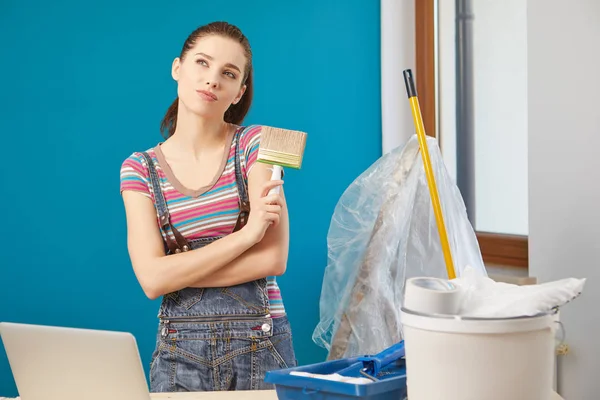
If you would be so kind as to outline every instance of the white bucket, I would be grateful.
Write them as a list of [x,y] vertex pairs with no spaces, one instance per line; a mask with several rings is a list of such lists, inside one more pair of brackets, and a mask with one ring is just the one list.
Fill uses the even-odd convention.
[[402,309],[401,318],[405,343],[406,355],[408,399],[413,400],[550,400],[554,394],[552,390],[555,354],[555,339],[556,315],[502,319],[463,318],[452,316],[422,314]]

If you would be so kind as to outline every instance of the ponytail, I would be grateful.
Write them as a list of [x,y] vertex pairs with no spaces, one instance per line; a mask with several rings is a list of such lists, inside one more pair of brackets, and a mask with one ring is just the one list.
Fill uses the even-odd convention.
[[165,139],[170,137],[174,134],[176,127],[177,122],[178,106],[179,99],[177,97],[170,106],[167,111],[161,122],[160,129],[162,134]]

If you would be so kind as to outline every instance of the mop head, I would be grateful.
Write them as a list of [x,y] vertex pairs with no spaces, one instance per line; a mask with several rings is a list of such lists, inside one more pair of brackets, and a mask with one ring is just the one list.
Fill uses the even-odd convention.
[[460,278],[451,281],[461,288],[461,305],[458,314],[465,317],[488,318],[507,318],[529,316],[551,313],[575,299],[582,293],[586,279],[568,278],[541,284],[522,286],[494,281],[478,273],[474,269],[467,267]]

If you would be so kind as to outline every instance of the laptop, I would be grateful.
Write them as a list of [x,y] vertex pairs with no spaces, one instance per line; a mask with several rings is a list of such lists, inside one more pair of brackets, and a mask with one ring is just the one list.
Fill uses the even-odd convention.
[[21,400],[150,400],[150,395],[135,338],[131,333],[1,322],[0,327],[0,334]]

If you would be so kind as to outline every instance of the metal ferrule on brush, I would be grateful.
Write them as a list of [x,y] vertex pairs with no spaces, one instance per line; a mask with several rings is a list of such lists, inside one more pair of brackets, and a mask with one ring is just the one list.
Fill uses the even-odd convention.
[[301,155],[282,152],[274,150],[264,149],[259,149],[258,158],[261,162],[269,164],[278,165],[291,168],[300,169],[301,167],[302,159]]

